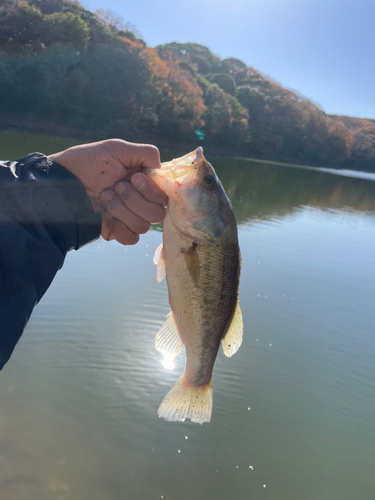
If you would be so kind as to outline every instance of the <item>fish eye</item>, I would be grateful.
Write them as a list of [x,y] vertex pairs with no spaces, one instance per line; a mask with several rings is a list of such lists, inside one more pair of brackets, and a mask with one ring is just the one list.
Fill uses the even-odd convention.
[[206,185],[206,186],[211,187],[215,185],[216,184],[216,180],[214,176],[210,175],[206,175],[203,180]]

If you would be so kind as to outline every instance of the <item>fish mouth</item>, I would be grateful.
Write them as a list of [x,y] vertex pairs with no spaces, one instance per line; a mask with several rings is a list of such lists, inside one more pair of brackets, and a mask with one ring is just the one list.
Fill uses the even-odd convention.
[[168,162],[163,162],[160,169],[153,169],[145,167],[141,167],[141,171],[154,178],[157,183],[158,178],[171,183],[177,182],[182,183],[191,171],[196,167],[198,163],[204,159],[202,146],[197,148],[197,149],[179,158],[174,159]]

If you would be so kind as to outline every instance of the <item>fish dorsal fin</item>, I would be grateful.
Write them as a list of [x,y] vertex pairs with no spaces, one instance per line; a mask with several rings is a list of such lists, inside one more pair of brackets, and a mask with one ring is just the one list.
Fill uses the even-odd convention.
[[243,321],[242,314],[239,303],[239,299],[237,299],[237,303],[231,322],[227,331],[222,341],[223,350],[226,357],[230,357],[236,353],[240,347],[242,342],[243,334]]
[[200,272],[200,266],[198,254],[196,250],[197,244],[193,242],[190,248],[183,252],[187,268],[195,286],[198,287]]
[[162,242],[157,248],[154,255],[153,262],[156,266],[157,264],[157,269],[156,278],[159,284],[165,277],[166,275],[166,266],[165,251]]
[[156,350],[162,354],[171,358],[175,358],[181,351],[183,344],[179,335],[172,311],[171,310],[166,320],[157,334],[155,338],[155,346]]

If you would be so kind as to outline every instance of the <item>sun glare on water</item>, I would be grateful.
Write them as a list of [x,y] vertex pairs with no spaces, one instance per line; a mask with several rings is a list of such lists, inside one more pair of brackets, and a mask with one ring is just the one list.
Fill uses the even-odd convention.
[[173,370],[175,367],[175,362],[174,364],[173,359],[171,356],[165,355],[163,360],[162,363],[163,367],[168,370]]

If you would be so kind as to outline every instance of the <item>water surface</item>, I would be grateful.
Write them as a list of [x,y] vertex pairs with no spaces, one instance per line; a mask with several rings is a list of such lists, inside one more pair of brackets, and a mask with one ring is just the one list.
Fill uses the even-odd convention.
[[[175,370],[169,371],[162,366],[162,356],[153,348],[153,338],[169,311],[166,283],[157,284],[152,256],[162,237],[160,230],[152,230],[133,248],[100,240],[68,256],[64,266],[37,308],[10,362],[0,374],[0,498],[6,500],[121,500],[125,499],[216,500],[268,499],[277,500],[344,500],[375,498],[374,454],[375,446],[375,265],[375,181],[252,161],[210,158],[233,202],[238,221],[242,255],[241,302],[245,327],[243,347],[229,360],[220,352],[214,371],[214,406],[211,424],[167,423],[156,417],[159,403],[183,371],[184,355],[177,357]],[[73,144],[67,140],[2,133],[0,137],[0,158],[13,159],[34,149],[50,153]]]

